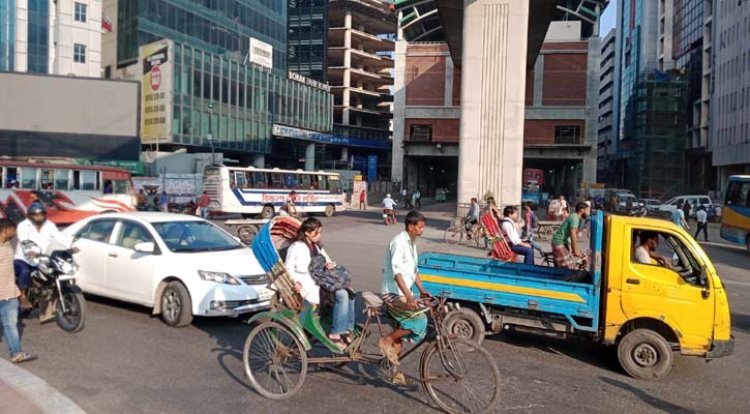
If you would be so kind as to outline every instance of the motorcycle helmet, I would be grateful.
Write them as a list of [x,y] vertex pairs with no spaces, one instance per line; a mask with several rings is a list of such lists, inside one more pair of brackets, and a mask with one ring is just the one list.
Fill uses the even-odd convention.
[[43,204],[39,202],[33,202],[27,210],[27,216],[30,220],[36,224],[42,224],[46,220],[46,216],[47,212]]

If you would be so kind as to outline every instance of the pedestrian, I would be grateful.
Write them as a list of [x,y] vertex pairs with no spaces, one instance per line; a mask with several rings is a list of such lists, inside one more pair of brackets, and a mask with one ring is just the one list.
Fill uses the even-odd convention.
[[296,208],[297,195],[296,191],[292,190],[289,194],[284,204],[281,208],[281,212],[282,212],[290,216],[299,218],[299,213],[297,207]]
[[694,237],[697,241],[699,233],[703,230],[704,240],[706,242],[708,242],[707,227],[707,219],[708,215],[704,206],[699,206],[696,212],[697,228]]
[[203,191],[203,192],[198,202],[199,215],[203,218],[206,219],[208,218],[208,207],[211,201],[211,199],[207,191]]
[[137,195],[137,207],[140,209],[145,209],[147,203],[147,199],[143,189],[140,189]]
[[403,187],[400,193],[404,201],[404,206],[405,210],[407,210],[411,209],[411,204],[408,195],[408,191],[406,187]]
[[421,201],[422,195],[419,189],[416,189],[416,201],[415,205],[416,207],[421,209]]
[[412,208],[417,208],[418,202],[418,190],[416,190],[412,192],[411,197],[411,202]]
[[689,231],[690,227],[686,220],[682,204],[681,204],[671,211],[671,218],[674,224],[685,229]]
[[166,212],[168,211],[169,198],[166,192],[167,191],[162,191],[162,192],[159,198],[159,205],[161,209],[161,211]]
[[691,206],[690,206],[689,202],[685,201],[682,205],[682,209],[684,214],[684,219],[686,223],[689,223],[690,214],[691,210]]
[[14,249],[12,241],[16,234],[16,229],[13,223],[8,219],[0,219],[0,322],[3,327],[3,335],[8,346],[10,358],[13,363],[20,363],[37,359],[35,355],[22,351],[18,326],[19,300],[21,292],[16,283],[14,271]]
[[359,195],[359,202],[360,210],[365,210],[367,209],[366,200],[366,190],[362,189]]

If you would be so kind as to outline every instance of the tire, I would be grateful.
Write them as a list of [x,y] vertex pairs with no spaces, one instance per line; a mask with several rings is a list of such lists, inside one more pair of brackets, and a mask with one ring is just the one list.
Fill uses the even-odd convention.
[[168,283],[163,292],[161,298],[161,315],[162,319],[168,326],[175,327],[184,327],[190,324],[193,318],[192,311],[192,304],[190,296],[185,286],[180,281],[173,281]]
[[264,322],[252,329],[245,342],[243,350],[243,364],[247,378],[255,390],[264,397],[274,400],[281,400],[289,398],[299,392],[305,380],[307,369],[307,355],[299,339],[287,328],[276,322]]
[[472,232],[472,237],[474,240],[477,247],[478,248],[483,248],[484,246],[484,240],[485,236],[484,229],[480,226],[476,226],[476,227]]
[[750,254],[750,236],[749,234],[746,238],[745,243],[746,247],[746,251],[749,256]]
[[620,341],[617,349],[618,359],[620,364],[627,374],[634,378],[648,380],[657,380],[666,377],[671,370],[673,363],[673,353],[669,344],[663,336],[656,332],[649,329],[635,329],[624,336]]
[[445,230],[444,241],[449,244],[456,244],[463,240],[463,231],[456,226],[452,226]]
[[249,244],[258,232],[258,227],[251,225],[247,225],[238,227],[237,234],[241,241],[245,244]]
[[452,311],[447,315],[444,323],[446,331],[450,334],[455,334],[457,338],[468,339],[480,346],[485,336],[485,324],[479,315],[471,309],[467,308],[461,308]]
[[473,342],[463,339],[455,339],[447,342],[442,353],[438,347],[438,342],[434,342],[426,348],[420,360],[420,380],[425,391],[439,408],[448,413],[486,413],[496,411],[492,408],[500,397],[500,386],[501,380],[499,370],[494,359],[487,350]]
[[325,217],[332,217],[335,213],[335,206],[331,204],[330,204],[326,206],[324,213]]
[[[87,312],[87,304],[82,292],[78,286],[64,286],[61,297],[58,300],[56,306],[56,322],[59,327],[66,332],[76,333],[84,329]],[[63,312],[62,303],[64,302],[67,312]]]
[[261,218],[266,219],[272,219],[275,213],[274,207],[269,205],[267,205],[263,207],[261,214]]

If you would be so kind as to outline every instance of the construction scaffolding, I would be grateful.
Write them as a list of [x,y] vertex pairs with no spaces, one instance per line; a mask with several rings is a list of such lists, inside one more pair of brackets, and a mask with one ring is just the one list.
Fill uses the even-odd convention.
[[679,73],[654,72],[645,80],[640,82],[627,112],[626,127],[629,142],[627,156],[628,160],[625,181],[635,194],[641,198],[664,199],[684,191],[686,170],[685,157],[687,135],[685,105],[687,97],[687,83]]

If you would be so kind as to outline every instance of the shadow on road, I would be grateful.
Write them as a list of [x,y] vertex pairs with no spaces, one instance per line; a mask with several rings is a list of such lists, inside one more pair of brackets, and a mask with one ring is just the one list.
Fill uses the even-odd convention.
[[731,321],[733,330],[737,330],[741,331],[745,333],[750,333],[750,315],[739,314],[733,313],[731,316]]
[[599,377],[601,381],[629,392],[647,404],[656,409],[669,413],[676,414],[676,413],[687,414],[695,413],[695,411],[690,410],[649,394],[641,389],[620,381],[614,379],[603,377]]

